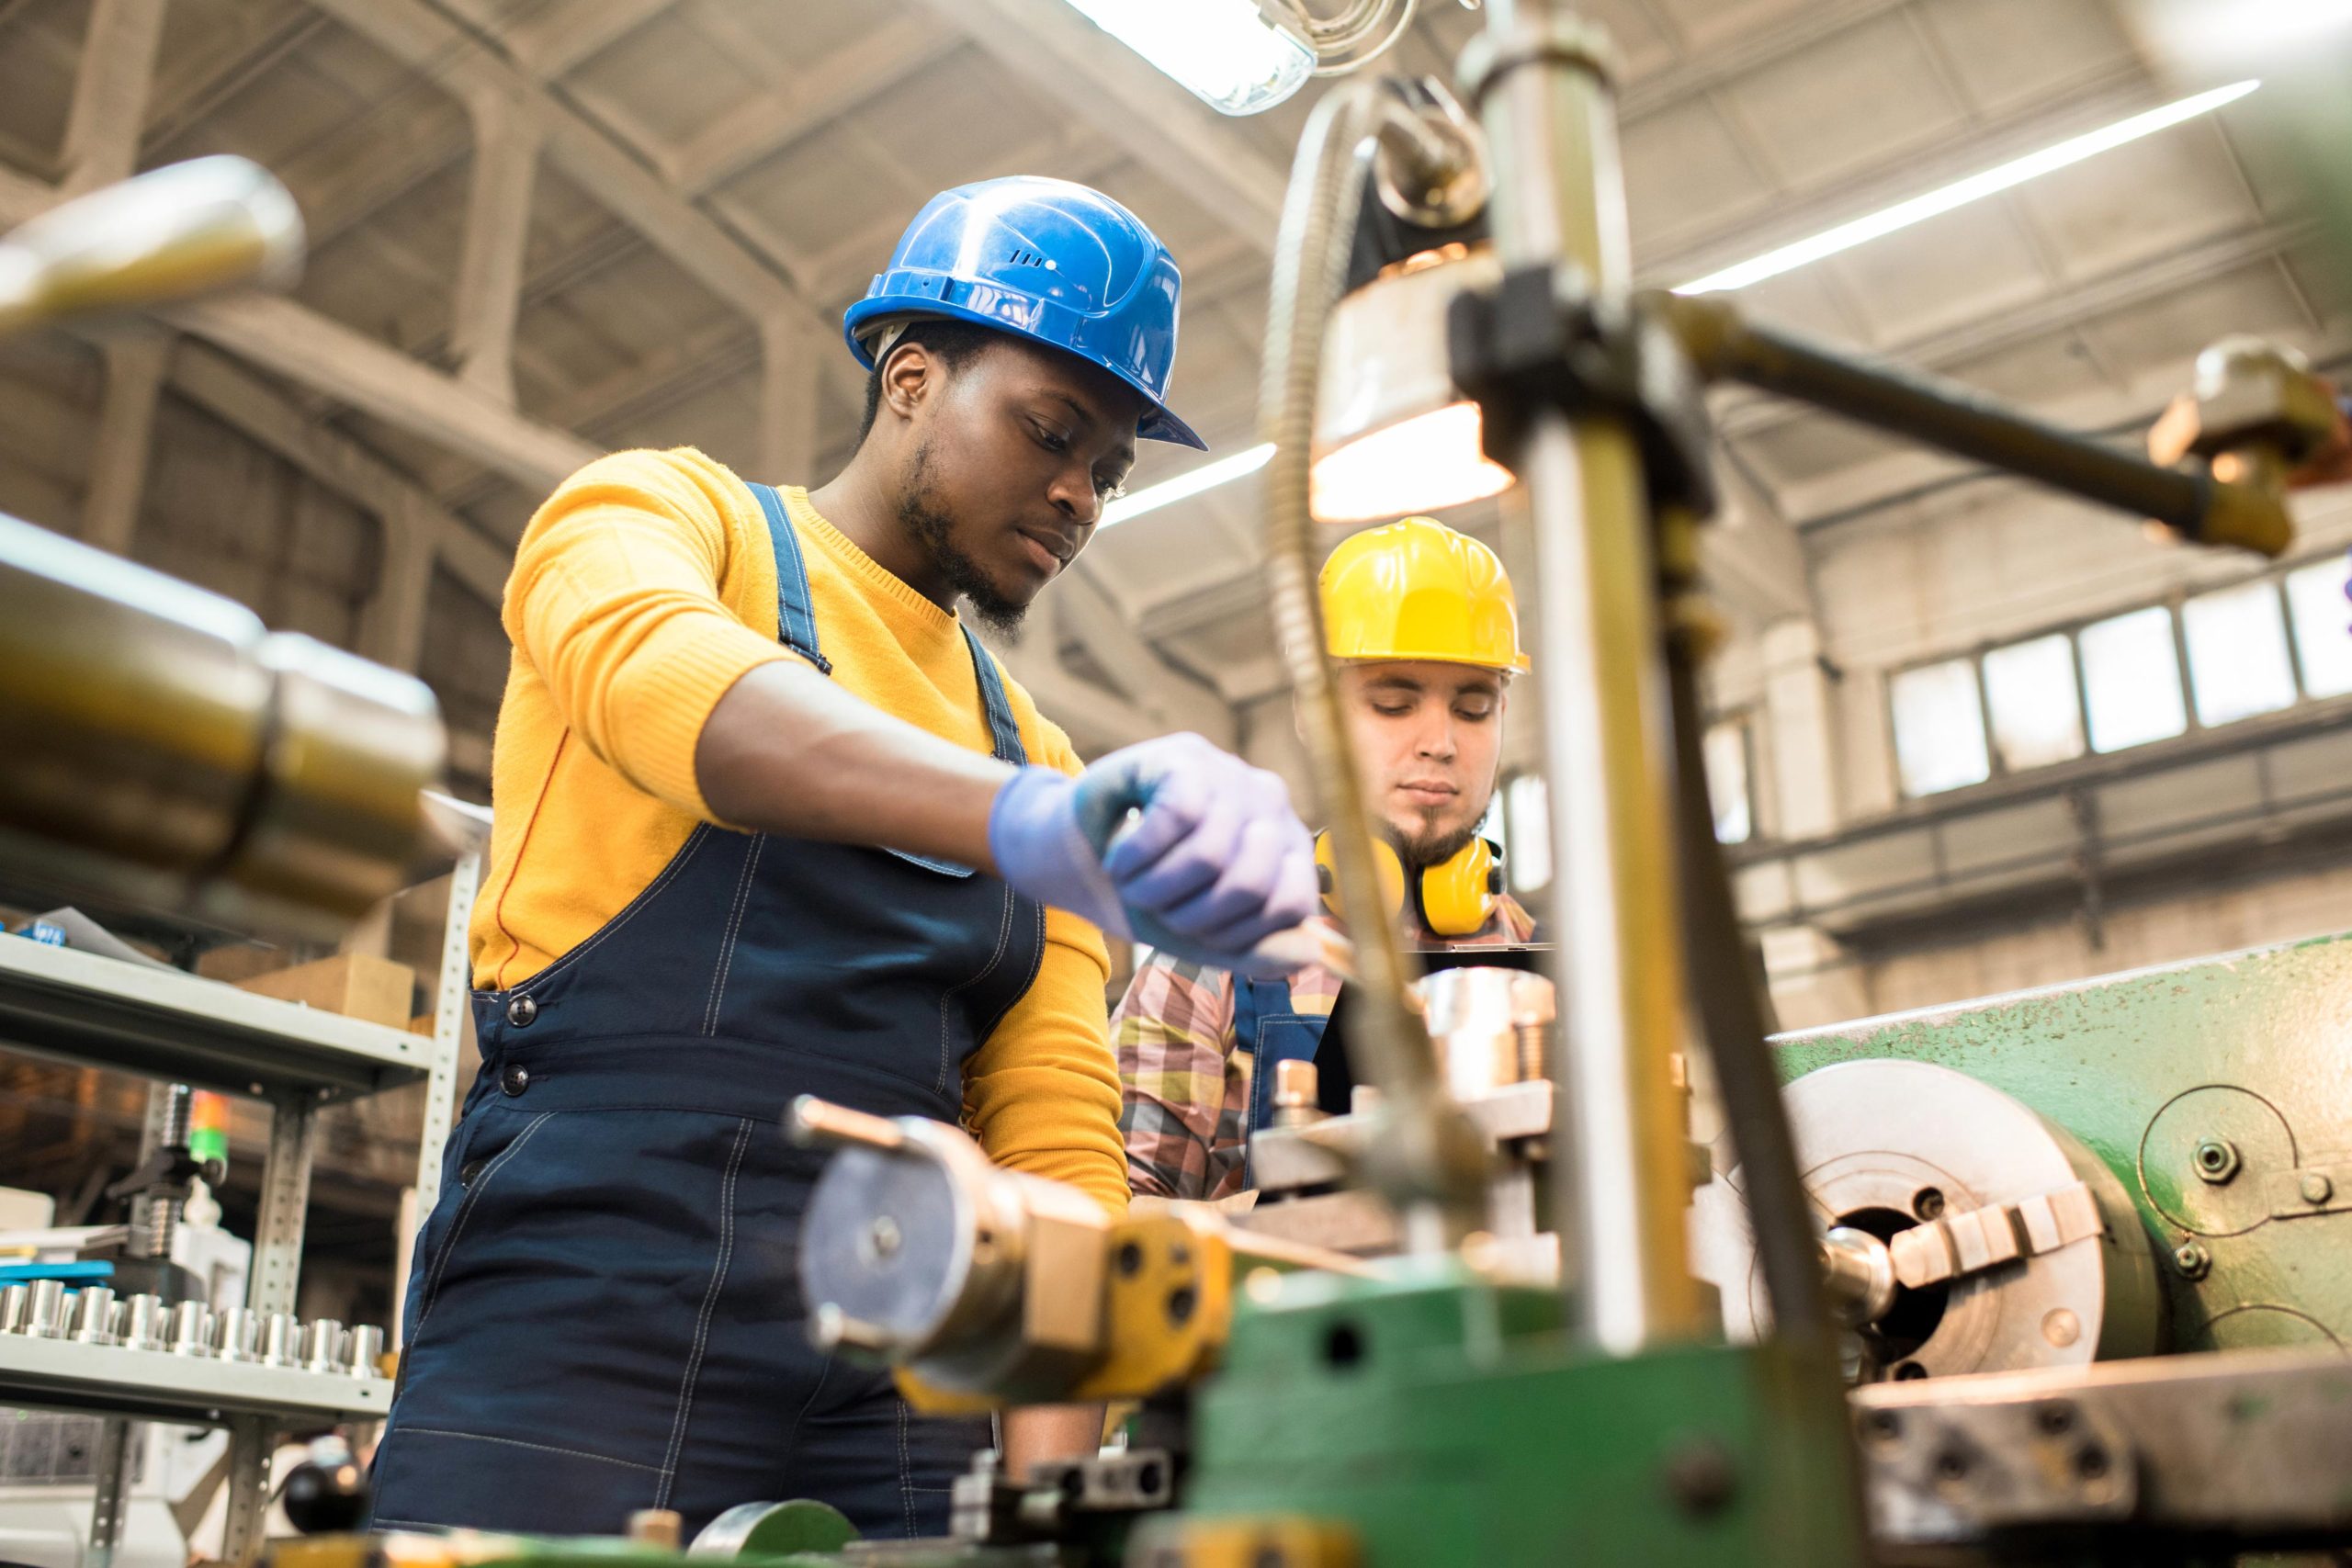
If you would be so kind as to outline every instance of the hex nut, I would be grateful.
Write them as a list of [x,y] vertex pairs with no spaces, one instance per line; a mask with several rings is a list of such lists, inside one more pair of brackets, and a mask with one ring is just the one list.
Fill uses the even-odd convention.
[[2207,1138],[2199,1141],[2195,1147],[2192,1162],[2198,1178],[2211,1184],[2219,1185],[2229,1183],[2241,1168],[2242,1157],[2234,1144],[2224,1138]]

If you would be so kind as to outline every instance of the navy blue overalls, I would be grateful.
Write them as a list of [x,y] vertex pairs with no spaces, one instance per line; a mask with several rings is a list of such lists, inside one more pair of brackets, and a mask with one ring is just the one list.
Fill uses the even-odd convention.
[[[735,832],[704,825],[634,902],[567,954],[512,989],[473,996],[483,1066],[445,1156],[442,1191],[420,1235],[405,1310],[405,1362],[374,1475],[376,1526],[450,1525],[555,1534],[616,1532],[636,1508],[675,1508],[689,1532],[736,1502],[803,1496],[832,1503],[871,1537],[944,1533],[949,1482],[989,1439],[985,1419],[931,1420],[910,1413],[886,1375],[831,1359],[808,1344],[795,1261],[800,1216],[823,1156],[788,1147],[777,1124],[791,1097],[809,1092],[882,1115],[960,1116],[963,1064],[1031,985],[1043,953],[1044,909],[991,875],[892,852]],[[799,544],[775,491],[756,485],[776,552],[780,640],[824,668]],[[1026,755],[996,666],[966,628],[998,758],[1019,764]]]

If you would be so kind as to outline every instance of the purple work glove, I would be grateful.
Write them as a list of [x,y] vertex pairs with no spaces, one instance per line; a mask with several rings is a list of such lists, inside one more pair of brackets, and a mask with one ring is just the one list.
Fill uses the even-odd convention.
[[1292,965],[1251,953],[1264,937],[1298,925],[1317,911],[1318,894],[1311,836],[1296,817],[1280,777],[1243,762],[1192,734],[1150,740],[1113,753],[1074,779],[1048,768],[1024,767],[1001,789],[991,810],[989,845],[1001,874],[1015,889],[1184,959],[1255,975],[1279,974]]

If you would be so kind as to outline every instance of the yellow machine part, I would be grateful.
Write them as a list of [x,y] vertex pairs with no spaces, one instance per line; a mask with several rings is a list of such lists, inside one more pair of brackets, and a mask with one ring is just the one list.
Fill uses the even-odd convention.
[[[1234,1256],[1228,1240],[1213,1225],[1194,1221],[1179,1210],[1132,1213],[1114,1227],[1109,1239],[1110,1266],[1100,1359],[1066,1396],[1074,1403],[1140,1398],[1197,1378],[1213,1368],[1229,1333],[1233,1309]],[[914,1409],[930,1414],[972,1414],[995,1409],[1002,1401],[933,1386],[913,1369],[901,1367],[895,1374],[900,1391]]]

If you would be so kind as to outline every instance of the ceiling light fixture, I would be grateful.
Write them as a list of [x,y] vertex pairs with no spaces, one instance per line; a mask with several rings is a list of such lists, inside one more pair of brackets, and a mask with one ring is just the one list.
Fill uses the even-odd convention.
[[[2259,80],[2245,80],[2194,95],[2046,148],[1682,285],[1675,292],[1695,294],[1742,288],[1787,272],[2098,155],[2245,97],[2261,85]],[[1106,508],[1102,525],[1114,525],[1256,471],[1272,459],[1272,446],[1260,446],[1135,492]],[[1361,510],[1362,486],[1346,463],[1326,468],[1335,452],[1318,455],[1318,480],[1347,481],[1317,499],[1317,514],[1327,518]],[[1508,482],[1508,473],[1488,464],[1494,473],[1482,476],[1477,493],[1494,493],[1497,474]],[[1431,439],[1449,433],[1440,419],[1438,429],[1426,425],[1407,434]],[[1124,0],[1069,0],[1079,7],[1121,6]],[[1125,7],[1143,12],[1152,9],[1156,0],[1125,0]],[[1466,493],[1448,500],[1418,503],[1424,510],[1475,497]],[[1387,416],[1393,426],[1408,417],[1393,409]],[[1244,9],[1256,13],[1249,0],[1234,0]]]
[[1271,444],[1261,444],[1234,455],[1204,465],[1114,501],[1105,508],[1099,527],[1108,527],[1257,471],[1270,461],[1276,448]]
[[1747,287],[1855,247],[2117,148],[2244,97],[2260,86],[2259,80],[2245,80],[2184,98],[2023,156],[1678,287],[1674,292],[1691,295]]
[[1074,9],[1215,108],[1229,116],[1259,113],[1290,97],[1316,72],[1316,49],[1300,32],[1283,24],[1253,0],[1066,0]]

